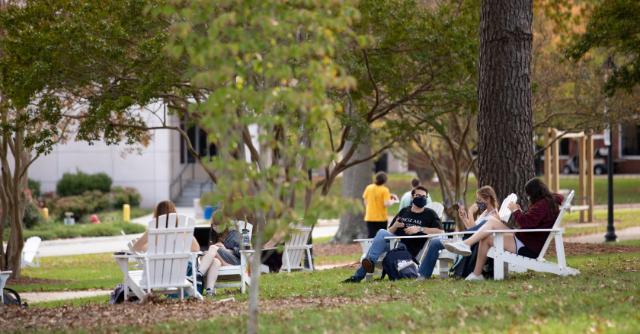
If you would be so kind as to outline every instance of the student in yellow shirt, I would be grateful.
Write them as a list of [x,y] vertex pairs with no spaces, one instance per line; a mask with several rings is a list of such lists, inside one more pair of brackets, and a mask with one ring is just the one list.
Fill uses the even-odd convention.
[[387,214],[387,207],[399,200],[395,194],[391,194],[388,188],[384,185],[388,179],[384,172],[380,172],[375,175],[375,182],[367,186],[363,194],[363,198],[365,206],[365,215],[364,219],[366,223],[368,232],[368,237],[373,238],[380,229],[386,230],[388,221]]

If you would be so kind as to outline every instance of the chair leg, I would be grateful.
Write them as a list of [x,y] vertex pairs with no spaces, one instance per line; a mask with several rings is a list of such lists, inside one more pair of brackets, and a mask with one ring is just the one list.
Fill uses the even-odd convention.
[[308,247],[306,251],[307,254],[310,272],[314,270],[313,262],[310,250]]
[[182,286],[180,289],[180,299],[181,301],[184,300],[184,289]]

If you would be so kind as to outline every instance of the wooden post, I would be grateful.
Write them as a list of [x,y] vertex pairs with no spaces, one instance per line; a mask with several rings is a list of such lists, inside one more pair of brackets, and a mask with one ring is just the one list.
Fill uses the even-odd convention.
[[[587,194],[585,180],[586,182],[586,173],[588,166],[587,167],[586,157],[589,153],[586,153],[586,143],[585,136],[583,135],[578,138],[578,158],[579,180],[579,194],[578,205],[586,205],[586,198]],[[580,223],[584,222],[585,215],[583,210],[580,210]]]
[[594,192],[594,154],[593,131],[589,130],[587,133],[586,144],[586,150],[587,154],[586,159],[586,184],[587,194],[586,198],[588,207],[587,214],[587,222],[593,222],[593,207],[595,203]]
[[551,147],[548,145],[551,141],[552,132],[551,128],[546,128],[544,138],[544,146],[546,147],[544,153],[544,182],[549,186],[551,186]]
[[552,188],[554,192],[558,193],[560,189],[559,175],[560,173],[559,150],[559,140],[555,140],[558,136],[558,131],[555,129],[552,130],[553,139],[556,141],[552,144],[553,150],[553,160],[552,173],[553,177],[552,184]]

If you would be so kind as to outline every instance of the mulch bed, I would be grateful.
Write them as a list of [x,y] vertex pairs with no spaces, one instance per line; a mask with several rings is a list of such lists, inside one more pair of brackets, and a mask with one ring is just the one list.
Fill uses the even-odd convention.
[[326,243],[324,244],[313,245],[314,256],[333,256],[340,255],[361,254],[362,250],[361,246],[357,243],[349,244],[340,244]]
[[[238,302],[234,301],[220,302],[209,300],[202,301],[190,300],[183,301],[151,298],[149,302],[141,304],[99,305],[75,306],[64,306],[56,308],[22,308],[15,306],[5,307],[0,315],[0,327],[4,332],[21,331],[48,331],[59,330],[68,331],[74,329],[96,329],[100,332],[113,332],[117,327],[130,326],[151,326],[159,323],[171,321],[197,321],[219,316],[239,316],[246,313],[247,307],[247,302]],[[396,298],[387,296],[378,296],[365,299],[361,298],[356,299],[341,297],[305,298],[301,297],[260,301],[260,311],[268,313],[284,309],[297,309],[315,307],[336,307],[346,304],[359,304],[390,301]]]
[[[588,243],[568,243],[564,242],[565,255],[575,256],[582,255],[595,255],[606,254],[629,253],[640,252],[640,246],[627,246],[612,244],[596,243],[598,244]],[[549,247],[548,254],[555,257],[555,243],[552,243]]]

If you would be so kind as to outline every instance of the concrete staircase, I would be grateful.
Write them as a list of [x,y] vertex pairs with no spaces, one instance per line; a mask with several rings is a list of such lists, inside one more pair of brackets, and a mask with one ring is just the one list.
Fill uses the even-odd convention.
[[181,194],[175,200],[174,198],[174,203],[179,207],[193,207],[193,200],[200,197],[202,193],[211,192],[214,188],[213,183],[208,180],[189,180],[183,187]]

